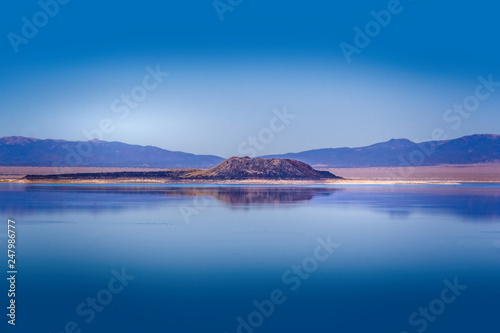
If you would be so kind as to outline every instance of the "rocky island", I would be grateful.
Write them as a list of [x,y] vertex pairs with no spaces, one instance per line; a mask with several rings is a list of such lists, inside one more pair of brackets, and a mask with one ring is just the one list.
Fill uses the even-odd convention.
[[231,157],[213,168],[207,169],[175,169],[160,171],[116,172],[92,173],[78,173],[43,175],[28,175],[21,179],[25,182],[127,182],[163,182],[167,183],[174,182],[216,181],[270,180],[269,181],[279,180],[297,181],[311,181],[343,179],[327,171],[320,171],[313,168],[307,164],[296,160],[288,159],[272,159],[241,157]]

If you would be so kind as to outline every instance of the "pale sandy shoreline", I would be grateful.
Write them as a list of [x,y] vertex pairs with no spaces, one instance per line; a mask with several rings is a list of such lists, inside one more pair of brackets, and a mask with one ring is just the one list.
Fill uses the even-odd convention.
[[395,181],[395,180],[416,181],[461,182],[500,182],[500,163],[485,163],[483,164],[455,165],[447,165],[415,167],[409,167],[401,168],[395,167],[351,168],[332,168],[324,169],[342,177],[357,180]]
[[52,184],[111,185],[129,184],[142,185],[236,185],[258,185],[281,186],[285,185],[294,186],[319,185],[329,185],[333,186],[350,185],[451,185],[487,183],[496,184],[500,184],[500,181],[484,181],[480,182],[474,181],[465,181],[461,180],[453,181],[448,180],[444,181],[412,180],[396,180],[392,181],[376,180],[358,180],[352,179],[330,180],[317,181],[301,180],[228,180],[224,181],[218,180],[204,180],[200,179],[192,180],[182,180],[184,181],[165,179],[141,179],[127,178],[128,179],[99,180],[90,180],[38,181],[30,181],[18,179],[0,179],[0,183],[21,184]]

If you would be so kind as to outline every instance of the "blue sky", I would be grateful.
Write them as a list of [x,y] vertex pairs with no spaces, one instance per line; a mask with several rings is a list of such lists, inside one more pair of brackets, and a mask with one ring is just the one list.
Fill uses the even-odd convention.
[[[402,137],[417,141],[429,140],[434,130],[439,128],[449,138],[478,133],[500,133],[500,87],[481,102],[479,106],[465,117],[452,112],[444,116],[449,108],[475,94],[480,76],[500,82],[500,52],[497,17],[500,6],[491,1],[434,2],[421,0],[405,1],[302,2],[247,0],[221,0],[217,6],[231,9],[219,14],[211,0],[193,2],[144,0],[140,2],[72,0],[55,8],[53,1],[21,1],[8,3],[0,15],[2,42],[0,46],[1,89],[0,136],[14,135],[72,140],[86,140],[85,132],[91,133],[103,125],[102,139],[145,145],[155,145],[166,149],[224,156],[241,155],[239,148],[251,136],[267,135],[277,109],[295,116],[260,144],[259,154],[285,153],[325,147],[360,146]],[[123,94],[129,95],[134,91],[141,99],[125,112],[117,110]],[[356,47],[354,27],[358,27],[366,34],[367,23],[370,43]],[[342,42],[357,48],[348,62],[340,46]],[[156,68],[169,73],[156,82],[153,77],[146,78]],[[25,27],[23,36],[24,16],[30,24],[38,23],[36,34]],[[372,11],[385,23],[370,24],[375,18]],[[39,14],[44,6],[54,16]],[[144,79],[151,89],[145,90]],[[390,13],[390,23],[384,13]]]

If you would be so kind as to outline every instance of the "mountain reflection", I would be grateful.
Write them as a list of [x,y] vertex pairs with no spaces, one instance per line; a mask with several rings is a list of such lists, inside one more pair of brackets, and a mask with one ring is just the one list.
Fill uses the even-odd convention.
[[277,207],[289,205],[330,206],[334,208],[350,207],[380,212],[393,217],[404,218],[413,213],[444,214],[458,215],[470,219],[487,218],[496,222],[500,216],[500,186],[490,186],[358,186],[334,188],[325,187],[235,186],[137,186],[121,185],[117,186],[31,185],[0,185],[0,210],[11,216],[57,211],[89,211],[96,214],[106,211],[131,210],[139,208],[152,209],[161,206],[179,207],[190,206],[199,198],[214,198],[220,204],[234,208],[243,207],[247,209],[258,206],[273,206]]
[[[281,204],[298,202],[310,200],[319,195],[329,195],[340,189],[328,188],[298,187],[189,187],[170,187],[126,186],[113,187],[91,186],[80,187],[76,186],[62,186],[55,189],[64,192],[68,191],[84,193],[88,193],[89,191],[103,195],[122,195],[126,196],[133,195],[144,200],[151,196],[168,197],[174,198],[179,197],[186,197],[209,196],[227,204],[235,206],[257,204],[271,204],[276,205]],[[26,191],[37,191],[54,190],[52,186],[28,186]]]
[[403,218],[415,213],[434,214],[453,214],[470,220],[485,219],[493,221],[500,221],[500,186],[411,186],[389,187],[361,187],[343,192],[334,198],[335,204],[345,206],[362,207],[398,218]]
[[232,206],[262,205],[264,204],[277,205],[291,203],[298,203],[310,200],[319,195],[330,195],[340,189],[324,188],[310,188],[306,187],[302,188],[292,187],[217,187],[215,188],[180,188],[176,195],[199,196],[210,196],[220,201]]
[[299,203],[311,200],[317,196],[327,196],[339,190],[331,188],[297,187],[249,187],[223,186],[219,187],[213,186],[201,187],[145,186],[81,186],[65,185],[61,186],[41,185],[30,185],[26,186],[0,186],[0,208],[10,214],[25,213],[35,213],[39,211],[89,210],[93,211],[106,210],[119,210],[155,206],[165,204],[192,205],[195,197],[211,197],[227,205],[234,207],[244,207],[254,205],[275,205]]

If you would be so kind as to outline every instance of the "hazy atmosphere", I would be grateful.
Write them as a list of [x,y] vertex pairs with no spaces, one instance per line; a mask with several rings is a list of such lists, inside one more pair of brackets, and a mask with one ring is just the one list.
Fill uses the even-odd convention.
[[[0,14],[2,33],[6,36],[0,46],[1,89],[0,132],[5,136],[18,135],[44,139],[87,140],[95,136],[103,140],[155,146],[167,149],[228,157],[242,154],[238,147],[267,128],[266,145],[258,152],[263,155],[331,147],[362,146],[395,138],[407,138],[416,142],[431,140],[435,129],[441,129],[445,137],[454,138],[477,133],[498,133],[500,93],[494,90],[500,88],[500,49],[492,36],[497,27],[498,6],[490,1],[463,2],[387,1],[326,2],[274,4],[267,1],[234,1],[236,6],[222,7],[210,2],[168,2],[160,7],[156,1],[110,4],[91,0],[83,2],[71,1],[48,9],[54,16],[36,17],[42,6],[35,1],[9,3],[9,10]],[[272,121],[278,111],[282,113],[290,115],[284,120]],[[478,90],[481,98],[469,99],[485,81],[490,84]],[[38,20],[38,27],[27,24],[22,17]],[[96,131],[102,124],[106,131]]]

